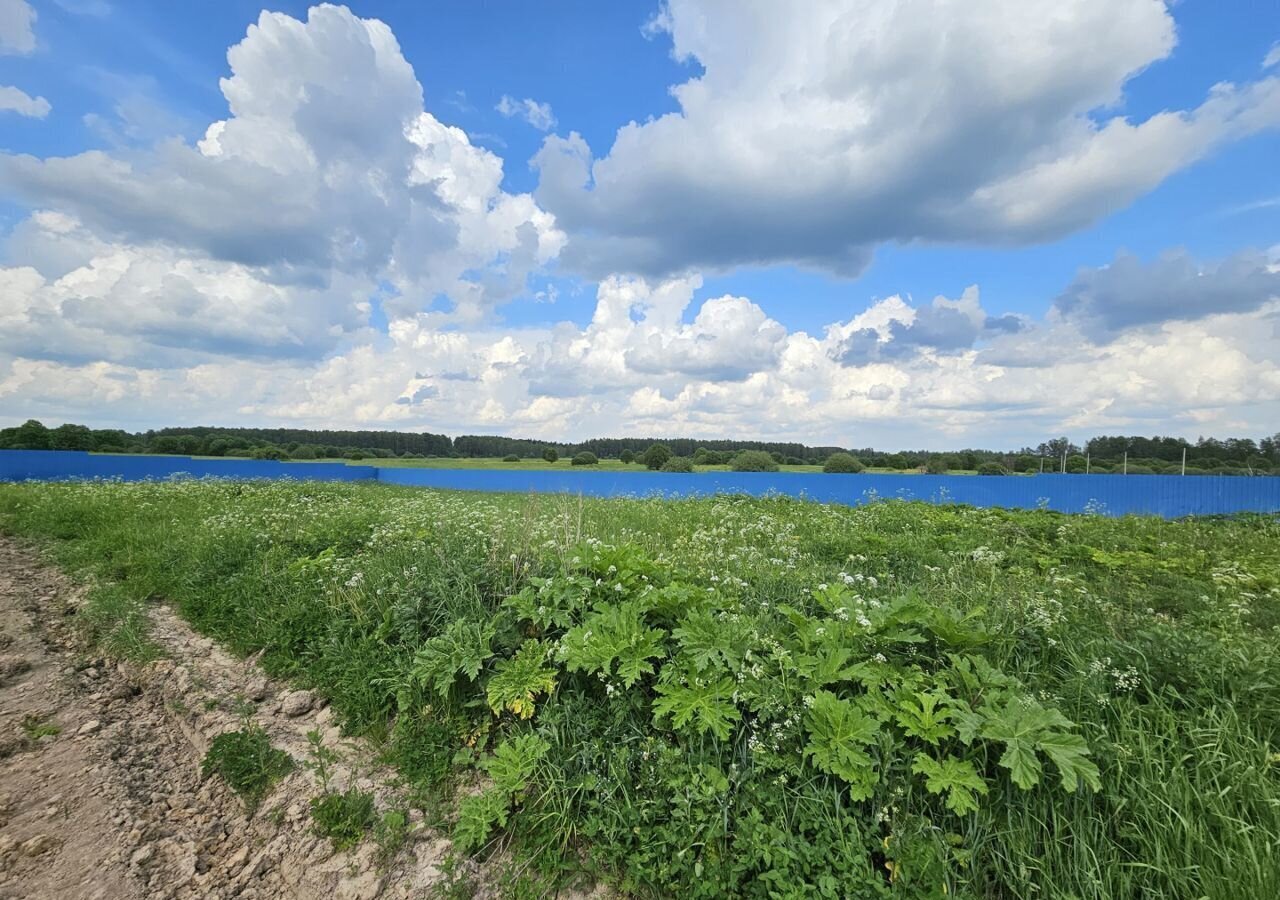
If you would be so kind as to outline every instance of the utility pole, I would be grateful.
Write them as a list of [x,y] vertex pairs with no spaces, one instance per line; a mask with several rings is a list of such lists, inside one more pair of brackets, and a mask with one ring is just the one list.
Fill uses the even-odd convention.
[[1086,455],[1086,474],[1090,474],[1090,461],[1091,455],[1087,450]]
[[1124,453],[1123,464],[1123,469],[1122,474],[1127,475],[1127,449]]
[[1184,446],[1182,454],[1181,475],[1185,477],[1186,461],[1186,449]]

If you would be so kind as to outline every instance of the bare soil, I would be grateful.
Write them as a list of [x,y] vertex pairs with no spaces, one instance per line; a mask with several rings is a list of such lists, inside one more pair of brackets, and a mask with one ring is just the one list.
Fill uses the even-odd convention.
[[378,845],[370,839],[343,853],[313,831],[308,801],[321,790],[312,774],[300,766],[277,786],[252,816],[219,777],[202,778],[200,762],[214,736],[241,727],[247,713],[267,731],[273,743],[301,761],[306,757],[308,731],[319,730],[326,745],[343,754],[332,785],[340,790],[352,783],[375,794],[382,809],[394,802],[392,773],[376,767],[369,747],[341,737],[329,709],[312,697],[267,679],[253,660],[237,659],[198,635],[163,605],[152,607],[153,635],[165,657],[145,665],[107,661],[81,642],[73,622],[82,591],[28,547],[0,535],[0,900],[41,897],[59,900],[135,898],[401,898],[430,896],[449,881],[443,869],[450,844],[411,812],[409,837],[390,859],[381,859]]

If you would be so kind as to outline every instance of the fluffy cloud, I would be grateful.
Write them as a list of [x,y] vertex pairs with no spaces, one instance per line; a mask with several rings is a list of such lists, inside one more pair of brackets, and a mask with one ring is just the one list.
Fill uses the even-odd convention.
[[[460,318],[479,318],[520,290],[529,271],[555,257],[564,239],[552,220],[529,196],[502,192],[500,160],[424,110],[421,88],[389,28],[379,21],[358,19],[343,7],[319,6],[302,22],[282,14],[264,13],[227,55],[232,74],[220,82],[231,116],[211,124],[196,147],[171,139],[144,153],[117,156],[95,151],[65,158],[0,155],[0,185],[38,207],[68,216],[118,254],[139,256],[134,272],[144,272],[143,258],[179,256],[210,272],[219,267],[262,285],[263,305],[305,309],[308,295],[348,295],[348,308],[326,324],[346,327],[355,286],[362,281],[366,298],[385,282],[393,288],[395,309],[409,313],[448,296]],[[153,302],[170,294],[164,283],[132,284],[137,298],[150,294]],[[309,310],[313,318],[326,314],[325,305]]]
[[548,131],[555,127],[556,121],[549,103],[539,102],[529,98],[518,100],[505,94],[495,108],[499,113],[508,118],[517,117],[541,131]]
[[1145,325],[1156,325],[1172,320],[1193,320],[1216,314],[1251,312],[1280,297],[1280,268],[1259,251],[1240,252],[1213,266],[1201,266],[1184,251],[1173,251],[1146,265],[1129,253],[1120,253],[1110,265],[1099,269],[1082,269],[1069,287],[1053,302],[1057,314],[1078,324],[1092,339],[1105,340],[1125,329]]
[[675,57],[700,64],[703,72],[673,89],[680,111],[621,128],[607,154],[597,159],[581,136],[549,137],[535,161],[540,170],[539,200],[573,236],[564,260],[591,274],[621,271],[655,274],[755,263],[791,262],[845,274],[860,272],[877,243],[897,240],[1027,242],[1063,235],[1123,206],[1223,143],[1280,123],[1280,79],[1271,76],[1245,86],[1216,85],[1201,105],[1132,122],[1117,112],[1128,79],[1169,55],[1175,43],[1174,21],[1161,0],[1004,0],[979,4],[924,2],[888,4],[867,0],[814,0],[778,17],[776,4],[761,0],[669,0],[654,26],[671,34]]
[[1028,327],[1025,318],[1015,315],[989,316],[981,306],[978,286],[969,286],[956,301],[938,295],[929,306],[912,308],[896,296],[880,302],[856,319],[828,330],[828,336],[837,338],[834,354],[839,361],[852,364],[882,359],[903,358],[923,353],[941,354],[968,351],[982,338],[1016,334]]
[[23,116],[42,119],[46,117],[52,108],[49,102],[42,96],[32,97],[16,87],[0,85],[0,112],[11,111]]
[[35,49],[36,43],[33,27],[36,20],[36,13],[25,0],[0,0],[0,54],[29,54]]
[[[981,327],[971,346],[893,345],[937,309],[978,319],[977,293],[920,305],[893,297],[817,334],[785,330],[745,298],[725,297],[693,303],[697,278],[651,283],[635,278],[611,278],[600,284],[593,321],[584,326],[442,330],[426,315],[395,320],[387,336],[355,331],[343,347],[319,361],[270,354],[155,361],[145,368],[90,356],[29,358],[0,345],[0,405],[58,419],[159,424],[174,419],[176,396],[189,419],[412,428],[462,432],[481,430],[555,438],[616,434],[760,435],[853,445],[941,446],[957,444],[1014,445],[1063,431],[1266,432],[1280,413],[1280,300],[1251,309],[1127,329],[1098,344],[1067,318],[1054,313],[1015,336]],[[882,345],[878,353],[849,356],[849,337],[870,331]],[[28,273],[29,284],[5,285],[0,295],[50,289]],[[1010,346],[1026,348],[1027,358],[1009,357]],[[0,311],[0,333],[10,330]]]

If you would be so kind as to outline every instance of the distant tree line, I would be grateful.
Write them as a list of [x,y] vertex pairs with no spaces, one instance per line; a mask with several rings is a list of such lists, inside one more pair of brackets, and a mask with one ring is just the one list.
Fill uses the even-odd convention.
[[599,438],[578,442],[545,441],[489,435],[450,436],[421,432],[195,427],[130,432],[68,424],[50,428],[33,419],[19,426],[0,430],[0,449],[33,449],[290,459],[441,458],[569,459],[580,465],[596,464],[585,460],[616,459],[657,470],[684,471],[693,465],[722,465],[757,470],[780,465],[819,465],[829,472],[857,472],[866,467],[939,473],[960,470],[989,474],[1043,472],[1144,474],[1181,472],[1185,452],[1186,474],[1280,474],[1280,432],[1264,438],[1201,438],[1194,442],[1172,437],[1099,436],[1079,445],[1062,436],[1014,452],[979,449],[948,451],[900,451],[808,445],[791,442],[634,438]]

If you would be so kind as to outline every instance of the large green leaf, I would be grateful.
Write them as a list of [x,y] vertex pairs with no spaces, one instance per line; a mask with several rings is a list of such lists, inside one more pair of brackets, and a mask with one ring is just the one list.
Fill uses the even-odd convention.
[[685,685],[674,681],[658,684],[655,688],[658,696],[653,705],[655,720],[669,716],[675,729],[691,731],[700,734],[710,732],[721,740],[728,739],[734,723],[742,716],[732,701],[735,685],[730,678],[700,679],[693,677]]
[[990,789],[976,770],[971,761],[948,755],[937,761],[923,753],[916,755],[911,771],[926,776],[926,789],[933,794],[946,793],[945,805],[960,816],[978,809],[977,794],[986,795]]
[[871,795],[877,779],[874,760],[864,748],[877,742],[879,731],[878,723],[848,700],[841,699],[829,691],[818,691],[806,717],[809,739],[803,753],[811,758],[819,770],[839,777],[849,785],[850,795],[855,800],[865,799]]

